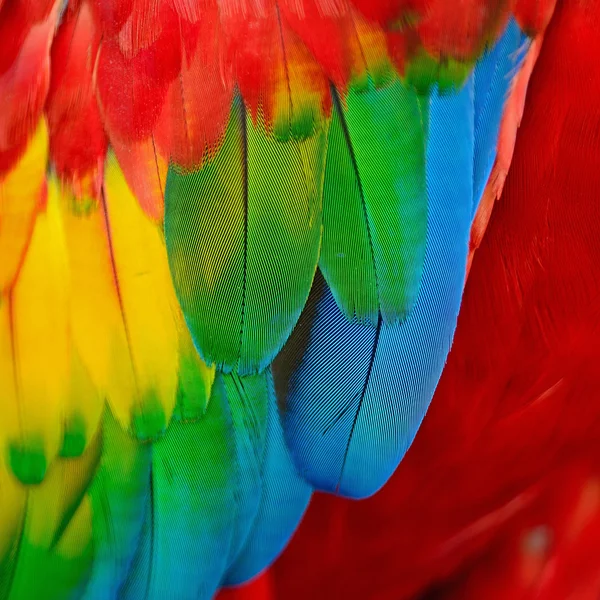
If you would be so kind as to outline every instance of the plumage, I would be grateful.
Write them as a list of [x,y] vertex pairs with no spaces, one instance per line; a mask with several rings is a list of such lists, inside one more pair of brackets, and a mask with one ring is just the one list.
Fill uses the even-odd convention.
[[251,374],[265,369],[286,340],[306,300],[317,264],[321,233],[322,182],[326,147],[326,131],[321,131],[305,140],[281,144],[268,135],[263,124],[254,124],[239,99],[232,106],[229,124],[223,145],[214,160],[198,171],[183,173],[172,167],[167,178],[165,196],[165,236],[174,285],[191,333],[204,360],[227,372],[234,369],[241,374]]
[[235,440],[229,435],[232,427],[232,417],[223,381],[216,381],[205,418],[191,423],[172,423],[165,437],[154,445],[152,452],[152,471],[147,511],[138,552],[123,589],[123,597],[129,599],[158,599],[167,596],[184,599],[193,598],[210,598],[217,586],[222,573],[226,567],[234,529],[235,513],[230,508],[235,506],[236,452]]
[[518,73],[522,58],[529,48],[528,40],[517,25],[515,21],[511,21],[499,43],[484,55],[474,70],[475,94],[475,147],[473,208],[475,212],[482,196],[496,158],[497,143],[502,117],[514,75]]
[[[387,486],[373,498],[357,504],[321,496],[309,510],[306,519],[274,573],[273,597],[416,598],[596,598],[598,594],[598,468],[599,386],[598,301],[599,214],[600,109],[596,100],[600,86],[600,71],[589,62],[599,48],[600,4],[581,2],[558,2],[533,70],[512,161],[501,197],[495,204],[485,235],[473,258],[453,347],[430,409],[410,450]],[[310,552],[312,566],[297,577],[297,565]]]
[[[275,364],[275,377],[280,386],[284,428],[297,468],[318,488],[358,497],[371,495],[381,487],[394,470],[410,444],[422,419],[442,369],[451,340],[462,293],[464,248],[468,240],[472,192],[473,140],[473,96],[471,82],[458,95],[447,98],[433,96],[429,110],[428,167],[428,188],[431,201],[428,208],[427,247],[422,283],[416,304],[406,323],[385,326],[380,318],[375,328],[349,321],[341,314],[327,288],[316,283],[305,321],[300,323],[287,348]],[[296,365],[291,373],[285,370]]]
[[[0,304],[0,359],[1,370],[0,383],[3,400],[2,438],[3,454],[13,473],[25,484],[39,483],[43,480],[49,465],[59,452],[63,439],[62,418],[71,389],[71,338],[69,328],[69,285],[68,260],[63,226],[61,222],[56,182],[50,182],[47,193],[46,204],[37,215],[26,253],[19,267],[18,278]],[[46,311],[50,312],[53,318],[48,320]]]
[[[299,475],[294,466],[285,443],[279,416],[275,402],[271,401],[267,403],[268,413],[268,424],[264,456],[261,468],[262,482],[258,512],[241,550],[230,564],[221,584],[228,586],[240,584],[253,578],[270,564],[281,551],[295,530],[308,505],[312,491],[311,486]],[[269,372],[265,377],[271,399],[274,395],[274,385]]]
[[[101,184],[103,160],[106,153],[108,140],[101,120],[92,79],[94,64],[93,59],[96,55],[100,38],[98,29],[94,24],[91,7],[85,2],[78,11],[69,10],[63,15],[61,25],[56,34],[52,45],[50,58],[52,66],[50,84],[46,101],[46,113],[50,137],[50,152],[52,162],[60,179],[70,181],[78,196],[89,195],[98,196]],[[80,139],[86,139],[86,144],[81,144]]]
[[116,598],[129,573],[139,542],[150,490],[152,449],[150,445],[139,443],[123,430],[110,411],[106,409],[102,425],[102,455],[98,469],[89,493],[93,511],[94,561],[82,597],[88,600],[100,598]]
[[334,90],[334,111],[328,138],[328,150],[323,192],[323,237],[319,265],[344,315],[376,325],[380,317],[388,325],[407,317],[416,300],[422,276],[427,227],[427,201],[425,177],[425,141],[427,134],[418,95],[397,79],[382,89],[350,90],[342,102]]
[[4,175],[0,183],[0,248],[3,258],[0,268],[0,290],[5,294],[14,282],[23,260],[34,225],[38,210],[47,192],[45,174],[45,168],[48,155],[48,130],[44,121],[40,120],[35,132],[11,170]]
[[491,203],[478,201],[493,164],[495,177],[505,162],[523,86],[515,76],[526,45],[523,29],[538,43],[554,3],[505,0],[461,0],[461,11],[439,0],[0,0],[0,511],[0,598],[210,598],[222,586],[235,586],[258,575],[278,556],[302,518],[314,487],[354,497],[370,495],[386,482],[411,444],[435,390],[452,343],[468,262],[485,231]]
[[236,503],[234,512],[235,522],[232,535],[232,541],[228,555],[228,564],[232,564],[237,558],[244,547],[258,512],[263,484],[263,463],[265,458],[268,421],[268,403],[274,404],[275,399],[273,393],[270,375],[262,374],[243,378],[233,375],[223,377],[226,394],[232,418],[232,430],[235,442],[236,464],[236,483],[235,487]]
[[[517,68],[521,39],[517,26],[510,25],[498,45],[475,71],[474,81],[480,81],[478,90],[472,82],[455,98],[433,97],[429,111],[428,165],[429,211],[427,256],[420,299],[405,325],[391,328],[380,322],[373,330],[348,322],[338,313],[322,283],[314,284],[314,296],[288,346],[276,361],[276,376],[281,366],[281,393],[286,432],[298,469],[309,474],[310,481],[319,488],[362,496],[375,492],[393,471],[409,445],[427,406],[427,397],[436,386],[435,373],[441,373],[452,332],[452,314],[456,317],[461,296],[462,268],[452,266],[451,250],[459,261],[471,220],[471,210],[457,212],[461,202],[470,202],[487,173],[478,173],[477,165],[493,156],[493,132],[498,130],[501,113],[493,106],[501,106],[510,74]],[[448,323],[449,330],[431,329],[430,338],[423,334],[430,328],[424,323]],[[440,280],[440,273],[457,273],[457,280],[448,279],[445,288]],[[420,371],[426,363],[433,379],[428,382]],[[403,418],[394,423],[394,414],[404,414]],[[484,126],[493,128],[491,133],[480,131]],[[441,217],[436,221],[436,210],[444,210]],[[497,55],[502,55],[502,64],[496,65]],[[353,480],[353,460],[357,465]],[[367,484],[366,472],[373,479]],[[457,129],[452,129],[450,123],[457,123]],[[438,359],[431,349],[439,351]]]
[[[101,199],[88,200],[89,206],[67,194],[65,219],[73,285],[72,327],[76,344],[95,384],[105,395],[114,414],[123,426],[142,439],[151,438],[161,433],[167,426],[175,405],[178,380],[178,347],[177,306],[168,268],[165,246],[158,229],[144,214],[129,190],[114,157],[108,156]],[[180,335],[188,335],[183,329]]]
[[[2,475],[3,523],[6,507],[19,508],[18,527],[19,533],[13,540],[13,544],[0,562],[0,592],[5,598],[18,599],[41,595],[48,598],[63,599],[81,590],[93,561],[92,539],[92,516],[89,498],[85,493],[92,481],[101,451],[100,437],[96,436],[95,440],[81,457],[74,460],[59,459],[51,465],[44,481],[41,485],[23,489],[20,498],[9,489],[16,484]],[[9,522],[16,524],[11,518],[9,509]]]
[[[3,41],[7,40],[6,63],[0,66],[0,152],[6,152],[17,146],[22,151],[27,140],[36,128],[42,113],[50,81],[50,58],[49,53],[57,17],[57,2],[49,12],[43,11],[36,14],[35,3],[22,3],[13,0],[3,8],[3,23],[6,27],[2,36]],[[45,8],[53,4],[44,0],[38,5]]]

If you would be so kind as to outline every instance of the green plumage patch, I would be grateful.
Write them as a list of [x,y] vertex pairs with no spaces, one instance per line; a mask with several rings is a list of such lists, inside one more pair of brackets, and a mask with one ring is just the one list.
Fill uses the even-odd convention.
[[192,335],[203,359],[226,372],[234,370],[241,374],[255,373],[266,368],[287,339],[306,301],[317,264],[321,233],[322,186],[326,149],[326,131],[321,129],[307,139],[282,142],[267,134],[261,122],[254,124],[238,98],[233,104],[229,124],[222,146],[214,160],[195,172],[184,174],[171,167],[167,179],[165,198],[165,232],[170,265],[176,291]]
[[380,313],[385,323],[391,323],[404,318],[416,300],[424,262],[427,227],[427,199],[425,175],[425,145],[427,129],[427,110],[423,111],[424,101],[415,92],[396,79],[391,85],[377,90],[373,85],[363,92],[350,91],[343,100],[334,92],[334,113],[330,128],[323,201],[323,238],[320,265],[338,304],[348,318],[356,318],[376,324]]

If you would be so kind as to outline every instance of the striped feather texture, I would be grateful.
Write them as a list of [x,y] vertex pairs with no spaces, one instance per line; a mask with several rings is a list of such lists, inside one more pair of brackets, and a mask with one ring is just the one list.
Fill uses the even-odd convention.
[[333,294],[321,279],[316,280],[306,309],[289,343],[273,364],[287,441],[298,469],[317,488],[354,497],[368,496],[378,490],[391,475],[412,441],[433,395],[450,347],[460,304],[465,271],[464,251],[472,220],[473,193],[484,175],[477,166],[488,159],[497,138],[502,106],[510,76],[516,67],[523,36],[512,22],[495,48],[484,59],[477,88],[477,70],[460,93],[452,95],[433,95],[428,111],[427,164],[428,214],[426,252],[421,288],[413,311],[402,325],[388,326],[381,317],[374,329],[346,320],[333,301]]
[[293,464],[286,445],[276,403],[274,399],[275,392],[272,375],[268,371],[265,377],[271,397],[268,403],[268,427],[264,458],[261,466],[262,474],[262,487],[258,511],[243,547],[235,560],[229,566],[223,580],[223,586],[236,585],[247,581],[254,577],[269,565],[282,551],[298,525],[308,505],[313,490],[298,473]]
[[427,245],[421,289],[414,308],[406,322],[389,326],[379,321],[375,328],[348,321],[337,307],[323,280],[316,281],[309,304],[289,343],[274,363],[274,373],[287,442],[298,470],[317,488],[354,497],[368,496],[378,490],[391,475],[410,444],[430,402],[449,350],[461,300],[471,216],[473,153],[473,79],[459,94],[446,97],[433,95],[429,111],[429,133],[427,147],[427,184],[429,201],[427,231]]
[[168,175],[165,196],[165,237],[174,284],[189,327],[200,353],[206,362],[226,372],[234,370],[241,374],[255,373],[266,368],[286,341],[305,303],[317,264],[321,235],[321,213],[322,185],[326,146],[326,131],[322,130],[304,141],[280,142],[268,136],[262,124],[254,124],[239,98],[233,105],[229,125],[223,145],[214,160],[199,170],[186,174],[172,167]]
[[[476,57],[441,30],[426,33],[409,22],[410,41],[394,22],[358,0],[205,1],[181,0],[74,0],[68,3],[0,0],[0,513],[0,597],[164,598],[210,597],[220,585],[235,585],[259,573],[280,552],[303,514],[314,486],[354,496],[366,496],[382,485],[401,458],[423,416],[445,360],[461,297],[474,188],[474,96],[511,45],[505,45],[481,78],[456,92]],[[504,79],[491,75],[496,91],[482,103],[481,155],[495,143],[487,122],[501,106]],[[278,405],[270,365],[296,326],[294,337],[275,366]],[[448,97],[424,95],[436,81]],[[497,33],[479,23],[477,30],[490,41]],[[333,291],[317,273],[318,259]]]
[[376,325],[380,317],[386,324],[405,319],[417,297],[423,269],[427,223],[427,199],[425,177],[425,140],[427,133],[417,94],[397,79],[387,86],[378,90],[372,85],[358,91],[351,89],[342,101],[334,89],[334,111],[329,133],[323,197],[323,239],[319,265],[342,312],[350,319],[355,318]]
[[152,450],[150,445],[138,443],[123,430],[108,408],[103,418],[103,443],[100,464],[89,493],[93,510],[94,563],[83,596],[87,600],[95,600],[99,598],[116,598],[130,570],[142,529],[145,508],[150,494],[151,462]]
[[137,553],[120,596],[125,600],[149,600],[170,597],[185,600],[193,598],[211,598],[227,565],[228,550],[231,546],[235,513],[231,508],[235,506],[236,448],[231,435],[232,419],[223,382],[219,381],[215,385],[205,418],[191,423],[172,423],[166,436],[154,445],[152,452],[152,473],[145,520]]

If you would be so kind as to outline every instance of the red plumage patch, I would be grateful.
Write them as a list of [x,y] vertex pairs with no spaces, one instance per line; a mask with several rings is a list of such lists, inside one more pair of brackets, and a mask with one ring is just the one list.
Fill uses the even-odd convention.
[[[49,85],[50,75],[49,51],[56,19],[56,10],[50,12],[41,22],[33,19],[21,22],[21,16],[28,15],[27,10],[28,2],[20,9],[14,9],[11,4],[4,5],[0,17],[0,36],[7,35],[7,50],[4,54],[4,37],[0,62],[0,152],[8,153],[12,150],[13,158],[18,158],[18,153],[13,153],[16,147],[23,149],[25,141],[34,130],[37,125],[42,112]],[[18,43],[17,53],[12,53],[12,42]],[[4,27],[13,27],[17,29],[2,32]],[[35,17],[45,13],[41,10],[34,13]],[[16,14],[18,23],[13,23]],[[26,34],[21,38],[24,30]]]
[[[394,69],[403,75],[408,60],[421,59],[423,49],[436,61],[443,63],[447,58],[470,61],[501,31],[513,7],[511,0],[462,0],[460,11],[444,0],[381,0],[373,3],[360,0],[254,0],[249,2],[238,0],[95,0],[95,14],[103,39],[97,63],[96,84],[104,122],[110,138],[125,143],[143,142],[154,135],[162,152],[185,168],[194,168],[216,151],[213,145],[221,139],[224,118],[218,107],[232,98],[235,88],[241,94],[255,121],[260,114],[267,128],[281,138],[306,136],[331,109],[328,78],[343,92],[351,84],[364,85],[369,75],[376,85],[389,79]],[[543,23],[532,3],[521,9],[530,24]]]
[[107,140],[101,120],[92,83],[92,75],[99,44],[99,35],[88,4],[83,1],[78,10],[67,12],[53,42],[51,57],[53,68],[46,109],[50,138],[50,148],[51,158],[59,176],[77,187],[87,178],[85,193],[97,196],[102,176],[102,165],[107,147]]

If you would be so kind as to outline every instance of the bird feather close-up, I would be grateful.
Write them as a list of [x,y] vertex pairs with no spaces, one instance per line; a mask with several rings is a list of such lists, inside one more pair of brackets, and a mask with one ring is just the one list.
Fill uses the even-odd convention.
[[600,0],[0,0],[0,600],[188,600],[292,600],[296,598],[418,599],[591,599],[600,596],[600,78]]

